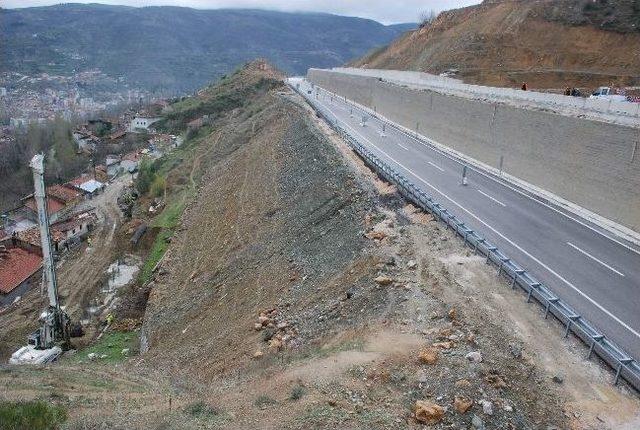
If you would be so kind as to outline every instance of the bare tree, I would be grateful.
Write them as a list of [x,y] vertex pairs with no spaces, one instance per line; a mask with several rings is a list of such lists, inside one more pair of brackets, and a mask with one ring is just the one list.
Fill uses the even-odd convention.
[[420,26],[420,27],[424,27],[430,25],[436,19],[438,15],[433,8],[429,10],[426,10],[421,12],[419,16]]

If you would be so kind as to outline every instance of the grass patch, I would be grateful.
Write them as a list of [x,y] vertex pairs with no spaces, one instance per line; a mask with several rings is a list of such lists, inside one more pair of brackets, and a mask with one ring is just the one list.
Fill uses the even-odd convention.
[[93,353],[100,357],[106,354],[106,358],[97,358],[95,362],[104,363],[115,363],[123,361],[128,357],[122,354],[122,350],[128,348],[130,351],[128,356],[136,354],[138,350],[138,339],[136,333],[126,332],[107,332],[93,345],[77,353],[73,358],[75,360],[81,360],[85,361],[89,360],[88,355]]
[[306,390],[304,386],[303,386],[299,384],[295,386],[294,386],[290,394],[289,399],[295,401],[296,401],[300,399],[306,394]]
[[4,402],[0,403],[0,425],[3,430],[54,430],[59,428],[67,419],[67,412],[62,406],[54,405],[41,401],[33,401],[29,402]]
[[139,275],[139,280],[140,284],[144,284],[150,280],[153,270],[164,254],[169,246],[168,238],[172,236],[174,230],[170,229],[163,229],[157,236]]
[[178,202],[169,205],[165,207],[163,211],[153,220],[152,226],[170,229],[177,227],[181,215],[184,210],[185,206],[182,202]]
[[221,411],[216,408],[209,405],[202,401],[198,401],[187,405],[184,409],[184,413],[193,417],[198,418],[212,418],[221,415]]
[[276,400],[267,395],[259,395],[254,402],[255,405],[261,408],[262,408],[276,404],[277,402]]

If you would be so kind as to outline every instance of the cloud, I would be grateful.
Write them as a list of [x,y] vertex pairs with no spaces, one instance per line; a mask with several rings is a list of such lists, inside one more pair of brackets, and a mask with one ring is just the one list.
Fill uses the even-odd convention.
[[[440,11],[479,3],[481,0],[397,0],[393,1],[385,0],[228,0],[98,0],[83,1],[79,0],[83,3],[97,3],[136,6],[169,5],[206,9],[231,8],[254,8],[296,12],[300,11],[309,12],[323,12],[335,14],[368,18],[387,24],[403,22],[417,22],[421,12],[431,10]],[[59,2],[47,0],[3,0],[3,7],[10,8],[51,5]]]

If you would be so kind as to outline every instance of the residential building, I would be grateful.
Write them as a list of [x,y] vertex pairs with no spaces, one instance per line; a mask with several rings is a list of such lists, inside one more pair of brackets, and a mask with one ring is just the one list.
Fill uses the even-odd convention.
[[[62,218],[70,212],[83,198],[82,193],[72,187],[63,185],[53,185],[46,188],[47,202],[47,206],[50,222],[52,223]],[[37,211],[37,206],[33,194],[22,199],[24,207],[27,208],[31,219],[36,222],[38,218]]]
[[127,130],[131,132],[148,131],[151,125],[156,122],[162,118],[156,117],[143,117],[135,116],[129,126],[129,130]]
[[40,248],[21,241],[15,237],[11,237],[0,242],[0,306],[4,306],[10,304],[19,296],[23,295],[33,285],[38,285],[41,279],[42,253]]

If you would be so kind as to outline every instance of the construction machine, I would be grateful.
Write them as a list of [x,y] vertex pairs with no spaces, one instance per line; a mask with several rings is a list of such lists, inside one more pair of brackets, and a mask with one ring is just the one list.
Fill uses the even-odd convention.
[[49,305],[40,315],[39,321],[41,326],[28,337],[28,345],[21,348],[12,355],[9,363],[16,364],[30,363],[35,364],[53,361],[69,346],[70,324],[70,319],[60,304],[59,300],[54,258],[49,225],[49,218],[47,205],[46,190],[44,182],[44,154],[37,154],[31,159],[30,166],[33,172],[34,186],[34,197],[37,207],[43,259],[43,283],[47,289]]

